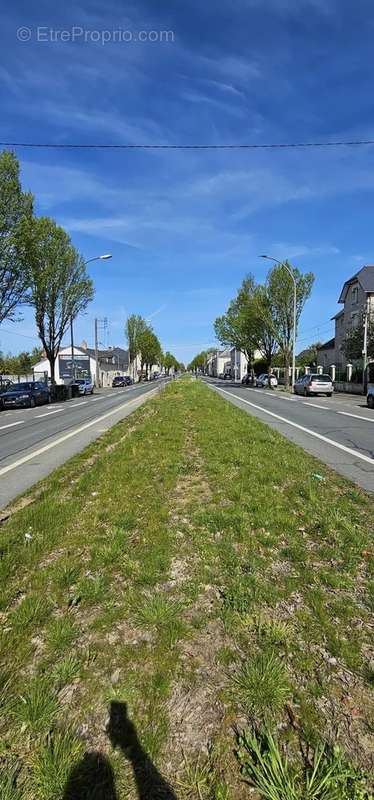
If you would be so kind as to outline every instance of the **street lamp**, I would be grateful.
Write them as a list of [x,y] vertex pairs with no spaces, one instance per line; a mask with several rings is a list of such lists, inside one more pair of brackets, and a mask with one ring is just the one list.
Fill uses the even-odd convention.
[[296,372],[296,336],[297,314],[297,286],[295,276],[293,272],[286,263],[282,262],[275,258],[268,255],[261,255],[260,257],[265,259],[270,260],[276,263],[286,270],[292,279],[293,283],[294,296],[293,301],[293,334],[292,357],[292,391],[294,391],[295,380]]
[[[71,317],[70,322],[71,349],[72,376],[74,381],[75,375],[75,368],[74,345],[73,322],[73,317]],[[84,265],[96,260],[107,260],[112,258],[112,254],[103,254],[89,259],[84,261]],[[98,357],[97,350],[97,340],[95,344],[96,374],[97,382],[99,373],[97,357]]]

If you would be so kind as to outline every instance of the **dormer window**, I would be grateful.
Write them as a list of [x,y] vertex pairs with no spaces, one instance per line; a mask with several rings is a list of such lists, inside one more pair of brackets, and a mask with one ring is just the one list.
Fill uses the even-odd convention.
[[358,286],[354,286],[352,289],[352,304],[357,304],[358,300]]

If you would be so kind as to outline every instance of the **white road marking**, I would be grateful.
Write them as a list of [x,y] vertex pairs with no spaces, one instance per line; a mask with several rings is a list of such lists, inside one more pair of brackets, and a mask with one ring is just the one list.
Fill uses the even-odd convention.
[[[157,392],[157,388],[153,390],[142,394],[133,400],[127,402],[86,423],[44,446],[8,465],[0,469],[0,476],[5,474],[53,448],[91,427],[135,403],[145,395],[151,396]],[[20,423],[12,423],[14,424],[21,424]]]
[[374,419],[369,419],[369,418],[354,414],[348,412],[344,412],[338,411],[340,412],[336,412],[336,413],[347,416],[356,418],[357,419],[365,421],[370,423],[374,423]]
[[330,410],[328,411],[334,410],[329,408],[326,409],[326,406],[322,406],[317,404],[311,403],[307,401],[300,401],[304,404],[312,408],[315,408],[325,410]]
[[248,401],[237,395],[217,387],[219,391],[230,396],[235,398],[244,403],[289,425],[336,448],[348,453],[353,456],[368,463],[374,467],[374,459],[367,456],[353,449],[339,443],[327,437],[279,415],[264,408]]
[[35,415],[35,418],[43,418],[48,416],[52,414],[58,413],[64,410],[62,409],[64,408],[59,408],[54,410],[40,414]]
[[12,427],[17,425],[25,423],[24,422],[24,420],[21,420],[1,426],[0,429],[1,430]]

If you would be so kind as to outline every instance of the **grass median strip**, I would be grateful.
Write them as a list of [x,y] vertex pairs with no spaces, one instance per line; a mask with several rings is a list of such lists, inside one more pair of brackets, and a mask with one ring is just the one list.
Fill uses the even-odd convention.
[[223,400],[197,381],[186,379],[175,382],[131,417],[124,420],[38,487],[36,501],[10,517],[1,527],[1,728],[2,795],[8,800],[64,800],[158,797],[205,800],[254,797],[329,800],[370,797],[366,788],[372,761],[370,742],[374,721],[370,694],[374,673],[371,643],[374,580],[370,571],[372,500],[266,426]]

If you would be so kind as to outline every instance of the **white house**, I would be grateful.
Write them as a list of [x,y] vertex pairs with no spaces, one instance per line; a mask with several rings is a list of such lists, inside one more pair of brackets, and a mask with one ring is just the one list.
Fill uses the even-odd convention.
[[[98,351],[99,373],[100,386],[111,386],[114,375],[129,375],[128,351],[121,348],[114,347]],[[96,364],[95,351],[83,342],[79,347],[74,347],[74,367],[75,377],[91,377],[96,383]],[[55,379],[58,384],[70,383],[73,376],[73,362],[71,345],[59,350],[55,366]],[[47,359],[42,359],[33,367],[35,376],[46,376],[51,377],[50,365]]]

